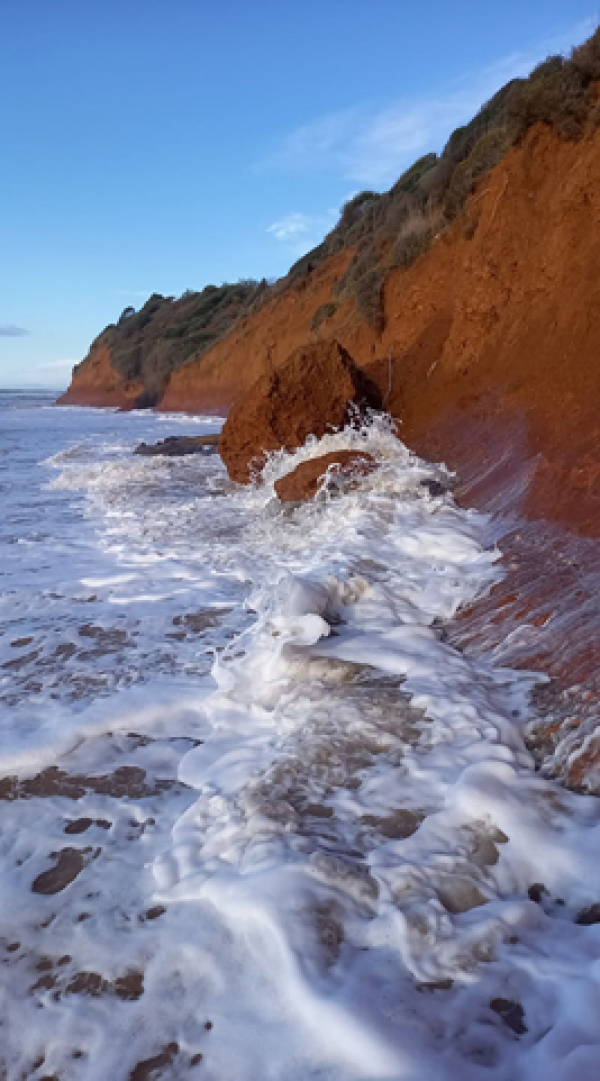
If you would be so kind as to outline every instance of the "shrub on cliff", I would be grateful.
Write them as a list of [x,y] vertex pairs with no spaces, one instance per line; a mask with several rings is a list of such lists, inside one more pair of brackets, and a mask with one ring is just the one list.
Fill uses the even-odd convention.
[[600,27],[590,38],[579,47],[575,48],[572,53],[571,62],[579,72],[588,85],[600,79]]
[[433,169],[437,163],[438,159],[437,154],[433,153],[428,153],[420,158],[404,172],[397,182],[392,187],[391,192],[402,192],[413,194],[417,192],[425,175]]
[[406,268],[413,264],[429,247],[436,233],[441,226],[441,218],[439,214],[426,215],[416,211],[407,221],[398,235],[393,247],[389,263],[390,267],[399,267]]
[[337,309],[337,304],[333,302],[329,302],[319,306],[315,312],[311,324],[311,330],[316,331],[322,324],[333,316]]
[[567,59],[553,55],[536,67],[527,79],[515,79],[504,86],[479,111],[470,123],[459,128],[452,133],[437,164],[423,179],[422,187],[428,188],[429,205],[442,205],[447,219],[452,220],[460,211],[478,178],[493,168],[504,155],[535,123],[542,122],[551,125],[563,139],[574,140],[582,137],[588,124],[598,122],[599,113],[593,89],[594,80],[600,78],[600,29]]
[[591,59],[590,67],[584,62],[577,63],[574,52],[572,58],[567,60],[560,56],[552,56],[535,68],[528,79],[515,82],[507,99],[507,118],[515,123],[514,137],[517,141],[530,127],[539,122],[550,124],[564,140],[576,140],[584,134],[586,123],[593,111],[594,99],[591,84],[591,72],[596,48],[600,49],[600,31],[587,43],[589,51],[586,55]]
[[380,196],[376,193],[370,190],[366,190],[359,193],[343,205],[337,229],[342,232],[348,232],[364,214],[369,205],[378,200]]
[[283,281],[292,281],[305,275],[310,273],[321,260],[331,253],[327,248],[325,241],[298,259],[291,267],[286,277]]
[[528,80],[513,86],[508,102],[508,120],[514,127],[514,135],[518,140],[534,123],[541,122],[551,124],[563,138],[570,140],[577,139],[582,135],[589,112],[587,80],[582,71],[575,64],[563,61],[561,56],[550,58],[536,68]]
[[335,287],[335,295],[341,300],[353,300],[360,315],[379,332],[383,327],[382,288],[386,270],[390,267],[389,256],[395,242],[410,216],[423,204],[418,194],[398,190],[381,196],[377,202],[368,205],[359,223],[355,224],[348,235],[355,246],[355,252],[344,274]]
[[384,274],[381,266],[374,266],[355,280],[353,291],[357,309],[363,318],[380,333],[383,329],[384,323],[383,300],[382,294],[383,288]]
[[467,198],[474,188],[477,179],[487,173],[499,162],[510,147],[512,141],[511,136],[506,126],[503,125],[486,130],[475,143],[468,156],[457,164],[451,173],[443,199],[443,211],[447,220],[452,221],[461,210]]

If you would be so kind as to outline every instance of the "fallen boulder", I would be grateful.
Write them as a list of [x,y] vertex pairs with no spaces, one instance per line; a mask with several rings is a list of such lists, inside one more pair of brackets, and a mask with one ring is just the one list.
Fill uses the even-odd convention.
[[346,486],[355,479],[371,472],[377,467],[373,457],[365,452],[349,450],[339,450],[301,463],[292,471],[279,479],[275,484],[275,491],[280,501],[284,503],[304,501],[315,496],[326,473],[331,467],[340,486]]
[[329,431],[340,428],[365,412],[366,408],[382,408],[380,391],[355,364],[346,350],[335,339],[302,346],[293,353],[278,370],[263,374],[231,409],[221,434],[220,453],[232,480],[248,484],[254,471],[262,468],[267,453],[281,449],[293,450],[302,445],[310,434],[320,438]]
[[220,435],[216,433],[192,437],[188,436],[170,436],[154,444],[141,443],[133,453],[145,456],[156,456],[160,455],[173,456],[181,456],[198,453],[208,447],[218,447]]

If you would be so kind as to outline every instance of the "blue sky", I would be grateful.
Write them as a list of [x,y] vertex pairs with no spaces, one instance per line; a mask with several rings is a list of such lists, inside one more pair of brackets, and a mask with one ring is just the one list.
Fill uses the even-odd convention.
[[467,119],[507,79],[526,72],[550,52],[569,51],[598,25],[598,9],[584,0],[482,0],[452,3],[388,0],[174,0],[0,0],[0,386],[38,384],[61,387],[98,332],[128,305],[139,307],[153,290],[169,295],[240,277],[278,277],[334,224],[342,202],[365,187],[383,190],[417,157],[431,149],[439,151],[453,128]]

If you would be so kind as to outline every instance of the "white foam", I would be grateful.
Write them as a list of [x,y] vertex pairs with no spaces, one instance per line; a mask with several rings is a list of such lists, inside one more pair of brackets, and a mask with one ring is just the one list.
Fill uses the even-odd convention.
[[[72,955],[72,964],[112,981],[128,966],[144,971],[145,994],[135,1002],[48,991],[43,1009],[36,1009],[22,974],[3,1003],[14,1030],[5,1053],[14,1072],[31,1068],[36,1048],[45,1048],[44,1070],[67,1078],[127,1077],[136,1063],[177,1042],[172,1076],[186,1076],[192,1054],[202,1050],[205,1075],[215,1080],[384,1078],[586,1079],[598,1061],[597,1008],[600,998],[600,942],[597,929],[573,922],[580,911],[600,899],[598,801],[567,793],[536,774],[522,738],[534,676],[461,654],[444,643],[442,624],[499,577],[498,551],[485,547],[490,525],[481,515],[457,508],[449,493],[433,498],[421,481],[452,482],[446,471],[413,457],[382,420],[270,458],[262,487],[232,487],[215,456],[171,461],[130,458],[129,449],[148,419],[127,415],[102,420],[113,426],[99,448],[89,439],[46,457],[57,474],[47,495],[77,514],[72,530],[42,581],[48,587],[60,567],[61,611],[74,614],[69,640],[80,645],[81,604],[91,604],[97,643],[125,640],[117,653],[86,661],[91,675],[111,667],[137,682],[113,688],[101,700],[51,703],[48,685],[31,728],[17,731],[26,714],[18,707],[0,765],[30,773],[55,759],[70,773],[111,771],[120,763],[144,768],[148,779],[177,773],[181,785],[132,800],[85,793],[75,813],[115,820],[101,853],[63,894],[54,930],[39,930],[51,901],[28,892],[32,877],[46,867],[74,805],[66,797],[8,803],[4,865],[13,921],[43,950]],[[345,447],[368,449],[381,468],[344,493],[331,481],[314,502],[289,510],[276,504],[273,483],[302,460]],[[167,639],[207,613],[234,607],[200,639]],[[151,811],[156,824],[145,828],[136,860],[124,838]],[[158,902],[168,907],[161,919],[141,922],[135,914]],[[83,1073],[70,1053],[75,1044],[86,1052]],[[131,731],[156,737],[153,744],[136,743]],[[40,608],[51,629],[54,602]],[[76,922],[85,904],[93,910],[90,920]]]

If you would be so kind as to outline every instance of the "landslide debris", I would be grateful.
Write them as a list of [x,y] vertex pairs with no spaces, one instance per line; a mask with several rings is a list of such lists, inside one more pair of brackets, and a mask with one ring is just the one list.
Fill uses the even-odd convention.
[[220,454],[232,480],[246,484],[264,464],[266,454],[284,448],[291,451],[302,445],[310,434],[320,438],[328,432],[340,428],[365,412],[366,408],[381,409],[381,395],[377,388],[354,363],[348,352],[335,339],[302,346],[296,350],[277,371],[265,373],[231,409],[222,431],[219,446]]
[[340,450],[311,459],[301,463],[292,471],[279,479],[274,485],[277,496],[282,503],[300,502],[315,497],[329,469],[337,487],[347,487],[377,467],[373,456],[365,452],[349,450]]

